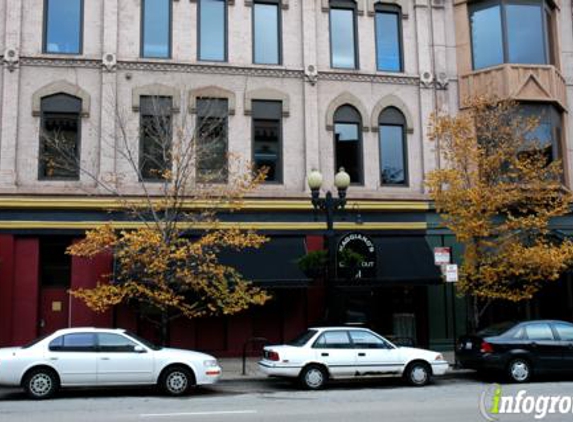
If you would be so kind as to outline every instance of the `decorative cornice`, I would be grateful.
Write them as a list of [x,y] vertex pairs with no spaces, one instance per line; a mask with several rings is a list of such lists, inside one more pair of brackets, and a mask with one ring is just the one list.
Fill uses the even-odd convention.
[[363,82],[380,83],[404,85],[410,85],[417,86],[420,82],[419,76],[403,75],[374,74],[356,73],[347,73],[339,72],[323,71],[318,74],[318,80],[340,81]]
[[18,68],[19,62],[19,57],[18,50],[14,48],[7,48],[2,56],[0,56],[0,60],[7,68],[9,72],[14,72]]
[[53,67],[72,67],[87,68],[98,69],[103,65],[101,60],[71,58],[36,57],[20,57],[20,65],[24,66]]

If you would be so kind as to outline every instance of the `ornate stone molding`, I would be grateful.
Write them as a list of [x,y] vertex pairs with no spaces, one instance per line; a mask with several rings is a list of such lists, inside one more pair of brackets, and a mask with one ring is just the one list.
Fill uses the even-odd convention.
[[404,85],[409,85],[418,86],[420,82],[420,78],[416,76],[406,75],[373,74],[355,73],[348,73],[338,72],[325,71],[319,72],[318,77],[320,80],[341,81],[361,82],[380,83]]
[[[279,0],[281,5],[281,8],[284,10],[288,10],[289,8],[289,0]],[[245,7],[252,7],[253,3],[256,0],[244,0],[244,3]]]
[[402,19],[408,19],[409,15],[409,0],[383,0],[385,1],[377,0],[366,0],[367,6],[367,10],[368,16],[375,16],[375,6],[377,3],[384,4],[394,4],[400,7],[402,12]]
[[362,128],[365,133],[369,130],[368,123],[368,114],[365,107],[359,99],[354,95],[348,92],[343,92],[330,102],[327,109],[326,114],[326,130],[333,131],[334,127],[334,115],[336,111],[339,107],[347,104],[352,106],[357,109],[361,116],[362,122]]
[[151,84],[146,86],[135,87],[132,91],[132,107],[134,112],[139,112],[140,108],[140,100],[141,96],[156,96],[171,97],[173,106],[172,112],[177,114],[180,110],[180,95],[179,90],[173,87],[161,84]]
[[315,86],[318,80],[318,71],[315,65],[309,65],[305,70],[305,77],[306,81],[310,83],[313,86]]
[[[369,0],[353,0],[356,4],[356,10],[358,15],[363,15],[364,13],[364,2],[367,1],[371,1]],[[330,1],[328,0],[321,0],[321,8],[323,12],[328,12],[330,9]]]
[[107,53],[103,55],[102,60],[102,65],[103,69],[109,72],[115,72],[117,68],[117,59],[116,54],[112,53]]
[[88,92],[76,85],[64,80],[60,80],[51,83],[37,90],[32,96],[32,115],[36,117],[41,116],[41,102],[42,98],[52,95],[63,93],[81,99],[82,107],[82,117],[89,117],[90,114],[91,98]]
[[236,96],[234,92],[225,89],[220,87],[214,86],[207,86],[196,89],[189,91],[189,97],[188,112],[193,114],[197,112],[197,108],[196,106],[198,98],[223,98],[228,100],[228,115],[235,115],[236,105]]
[[7,68],[9,72],[13,72],[18,68],[19,60],[19,54],[17,49],[15,48],[6,48],[3,55],[2,61]]
[[282,101],[282,113],[283,117],[290,117],[290,99],[289,95],[281,91],[276,90],[272,88],[262,88],[258,89],[252,90],[245,93],[244,114],[247,115],[252,115],[252,100],[257,100]]
[[20,57],[20,65],[25,66],[51,67],[82,68],[89,68],[96,69],[101,68],[102,62],[99,60],[70,58],[65,58],[57,57],[59,58],[45,57]]
[[376,105],[373,110],[371,117],[371,130],[374,132],[378,132],[379,128],[379,117],[383,110],[389,107],[393,107],[399,110],[403,114],[406,121],[407,131],[410,134],[414,132],[414,121],[412,115],[409,110],[406,104],[398,97],[394,95],[389,95],[382,98]]

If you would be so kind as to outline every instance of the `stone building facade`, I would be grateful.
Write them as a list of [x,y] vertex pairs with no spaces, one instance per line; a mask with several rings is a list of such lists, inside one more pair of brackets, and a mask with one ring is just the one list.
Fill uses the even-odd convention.
[[[411,274],[408,269],[393,268],[387,257],[425,254],[420,269],[431,259],[430,248],[419,244],[420,238],[433,246],[453,243],[447,234],[435,228],[423,181],[425,173],[441,165],[437,147],[427,140],[427,122],[433,111],[457,112],[463,95],[493,92],[528,102],[553,105],[561,120],[558,144],[567,167],[571,161],[571,123],[567,99],[573,79],[573,33],[570,2],[549,0],[541,1],[548,59],[545,63],[512,63],[510,59],[477,70],[472,64],[472,12],[480,0],[264,0],[138,0],[72,1],[78,8],[78,27],[67,34],[79,36],[76,48],[58,50],[58,34],[51,43],[51,25],[58,26],[58,0],[0,0],[0,193],[0,316],[0,343],[24,340],[42,332],[47,317],[62,301],[67,314],[52,325],[101,324],[134,325],[133,316],[96,317],[64,295],[54,300],[42,282],[43,266],[42,252],[54,242],[70,241],[103,220],[113,201],[84,174],[77,180],[54,180],[39,177],[42,99],[61,94],[80,99],[80,158],[83,166],[100,177],[122,174],[120,190],[137,196],[138,177],[111,147],[118,133],[116,112],[126,113],[130,130],[137,131],[141,96],[164,96],[172,98],[174,119],[195,118],[197,98],[224,98],[228,106],[228,151],[253,159],[253,103],[260,100],[281,103],[280,181],[263,185],[247,203],[248,214],[238,218],[247,225],[268,233],[280,243],[290,238],[302,252],[320,248],[323,223],[313,217],[305,176],[315,167],[323,173],[326,186],[332,186],[335,175],[337,116],[340,107],[350,106],[358,116],[358,169],[361,181],[350,186],[348,211],[337,226],[340,232],[361,231],[376,239],[381,249],[378,279],[363,285],[352,308],[368,308],[383,333],[414,336],[422,344],[446,348],[456,331],[463,330],[463,301],[453,299],[452,291],[435,281],[435,273]],[[250,336],[264,336],[280,341],[318,318],[321,299],[320,287],[281,288],[276,303],[260,316],[244,315],[228,321],[205,321],[188,328],[178,325],[176,343],[234,354]],[[381,146],[382,115],[385,110],[397,110],[403,133],[402,183],[384,183]],[[256,64],[256,7],[272,6],[271,16],[278,16],[277,61],[273,64]],[[65,287],[94,284],[108,264],[71,261]],[[150,16],[165,6],[168,19],[166,53],[146,53],[146,18],[155,29],[149,33],[151,50],[161,43],[160,14]],[[220,37],[225,45],[222,60],[202,59],[213,46]],[[207,31],[218,10],[224,10],[223,35]],[[389,46],[382,24],[395,25],[399,46]],[[198,332],[209,331],[205,326],[221,329],[220,337],[201,344]],[[397,54],[396,69],[386,70],[381,53]],[[348,48],[353,49],[352,65],[337,66],[338,52],[348,60]],[[353,28],[354,45],[339,39],[350,24]],[[31,318],[25,331],[17,323],[23,315]],[[201,10],[212,13],[201,30]],[[567,185],[571,185],[573,175],[567,170]],[[60,11],[72,13],[70,4]],[[271,274],[266,283],[273,288]]]

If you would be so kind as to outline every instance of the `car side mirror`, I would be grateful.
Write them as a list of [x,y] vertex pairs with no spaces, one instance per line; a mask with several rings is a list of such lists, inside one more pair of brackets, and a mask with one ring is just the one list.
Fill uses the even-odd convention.
[[135,348],[133,349],[135,353],[146,353],[146,352],[145,348],[141,347],[143,346],[137,345],[133,347]]

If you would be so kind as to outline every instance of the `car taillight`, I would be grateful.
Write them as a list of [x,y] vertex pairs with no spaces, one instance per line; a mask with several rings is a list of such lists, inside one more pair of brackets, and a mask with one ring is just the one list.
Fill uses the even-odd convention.
[[275,361],[279,361],[280,359],[279,355],[277,352],[273,351],[269,351],[267,355],[268,360]]
[[493,351],[493,347],[490,343],[483,341],[481,344],[480,352],[483,353],[492,353]]

